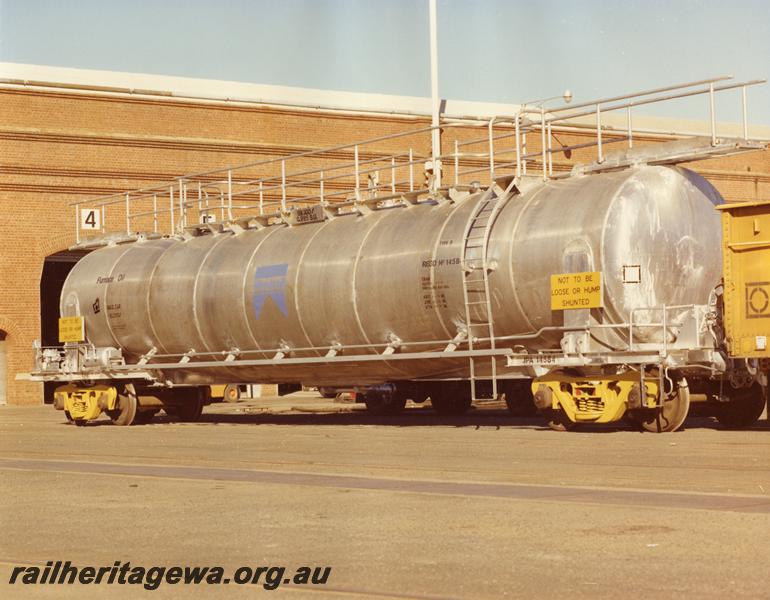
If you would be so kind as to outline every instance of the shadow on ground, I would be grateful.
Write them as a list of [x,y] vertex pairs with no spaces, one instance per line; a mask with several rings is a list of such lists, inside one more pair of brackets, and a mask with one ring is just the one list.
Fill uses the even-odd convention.
[[[463,415],[439,415],[429,407],[412,407],[398,415],[388,416],[371,415],[364,410],[355,409],[344,411],[331,409],[327,411],[320,409],[310,412],[274,412],[249,406],[231,405],[226,413],[216,409],[204,413],[198,422],[183,424],[188,426],[217,425],[332,426],[422,427],[489,428],[514,428],[550,431],[547,422],[539,416],[525,418],[512,416],[504,409],[476,408]],[[621,431],[640,431],[633,425],[622,421],[614,423],[599,425],[583,424],[570,431],[571,435],[582,434],[611,433]],[[728,430],[714,418],[698,416],[689,418],[680,430],[695,429]],[[136,428],[178,422],[161,412],[149,424],[134,424]],[[770,421],[761,420],[745,430],[762,430],[770,432]],[[111,421],[104,419],[88,423],[88,426],[111,426]]]

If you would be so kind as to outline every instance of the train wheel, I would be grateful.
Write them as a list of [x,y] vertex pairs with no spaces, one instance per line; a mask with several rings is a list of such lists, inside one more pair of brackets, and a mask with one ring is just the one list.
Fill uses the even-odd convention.
[[397,414],[403,411],[407,400],[406,396],[396,390],[390,389],[373,389],[367,391],[364,395],[364,402],[369,413],[376,415],[392,415]]
[[645,418],[645,411],[648,409],[636,409],[632,410],[627,410],[624,414],[622,418],[624,422],[630,426],[638,429],[642,429],[642,423]]
[[338,394],[336,388],[324,387],[318,387],[318,391],[321,396],[326,399],[332,399],[336,398]]
[[468,383],[456,385],[442,385],[437,387],[430,395],[431,404],[434,410],[440,414],[451,415],[458,415],[466,413],[470,408],[472,404],[472,399],[470,387]]
[[223,399],[224,402],[233,403],[240,401],[240,387],[235,384],[229,384],[224,388]]
[[117,406],[115,410],[106,411],[111,420],[114,425],[123,426],[128,426],[134,423],[136,418],[138,405],[136,392],[132,384],[127,384],[122,393],[118,395]]
[[688,414],[690,402],[690,397],[689,388],[686,380],[683,377],[675,382],[675,390],[666,396],[662,407],[656,410],[642,416],[639,422],[642,428],[647,431],[660,433],[676,431],[684,422]]
[[765,405],[765,391],[759,383],[755,383],[748,387],[737,389],[730,389],[726,392],[730,398],[729,402],[720,402],[715,416],[721,425],[731,429],[738,429],[750,426],[761,416]]
[[531,387],[531,380],[523,380],[521,381],[513,381],[504,386],[503,395],[508,411],[513,417],[530,417],[537,414],[537,407],[535,406]]
[[195,422],[199,420],[202,413],[204,402],[203,396],[199,390],[183,390],[175,395],[183,397],[184,399],[173,404],[164,406],[165,412],[174,419],[184,422]]
[[150,410],[148,411],[138,411],[135,417],[134,422],[140,424],[145,424],[150,423],[160,410]]
[[552,409],[546,412],[549,426],[552,430],[562,432],[569,431],[576,428],[577,424],[569,419],[564,410],[558,409]]

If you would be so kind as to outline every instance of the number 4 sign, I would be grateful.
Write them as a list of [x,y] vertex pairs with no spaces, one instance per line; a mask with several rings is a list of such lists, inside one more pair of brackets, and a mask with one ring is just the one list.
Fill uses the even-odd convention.
[[83,230],[99,230],[101,226],[101,215],[99,209],[80,209],[80,228]]

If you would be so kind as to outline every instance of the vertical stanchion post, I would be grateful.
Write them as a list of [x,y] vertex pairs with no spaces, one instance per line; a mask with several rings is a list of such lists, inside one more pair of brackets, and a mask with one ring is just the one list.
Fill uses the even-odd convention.
[[125,198],[125,205],[126,227],[126,233],[129,234],[131,233],[130,226],[130,194],[126,191]]
[[604,161],[602,143],[601,116],[601,111],[600,104],[597,103],[596,108],[596,118],[597,140],[597,162],[601,164]]
[[391,156],[391,194],[395,196],[396,184],[396,163],[395,156]]
[[156,233],[158,232],[158,216],[157,197],[157,193],[153,193],[153,232]]
[[80,221],[79,223],[80,215],[80,204],[75,204],[75,230],[76,228],[75,235],[76,243],[80,243]]
[[173,185],[170,185],[169,188],[170,215],[170,235],[174,235],[175,225],[174,200],[174,189]]
[[[200,180],[197,183],[197,191],[198,199],[197,197],[199,215],[198,220],[201,221],[201,215],[204,214],[202,208],[203,210],[202,186]],[[205,213],[205,218],[206,224],[208,221],[208,210]]]
[[263,213],[263,182],[264,181],[260,180],[259,185],[259,210],[261,216]]
[[282,198],[281,205],[281,211],[284,212],[286,211],[286,171],[285,158],[281,163]]
[[515,137],[516,155],[516,177],[519,179],[522,173],[521,156],[520,124],[520,111],[516,115],[514,122]]
[[488,135],[489,157],[490,186],[494,183],[495,173],[494,141],[494,125],[495,117],[492,117],[489,122],[488,127]]
[[521,162],[522,168],[522,175],[527,175],[527,133],[526,128],[522,133],[522,164]]
[[714,84],[713,82],[709,84],[709,106],[710,114],[712,146],[716,146],[716,126],[715,113],[714,90]]
[[101,212],[101,232],[104,233],[106,232],[106,205],[102,204],[100,208]]
[[540,113],[541,121],[540,125],[541,131],[541,147],[542,175],[543,181],[547,181],[548,177],[547,170],[547,152],[546,148],[547,142],[546,136],[545,115],[545,110],[543,106],[541,106],[541,115]]
[[633,149],[633,137],[632,114],[632,110],[631,106],[627,106],[627,129],[628,147]]
[[233,208],[232,197],[232,170],[228,168],[227,174],[228,196],[228,220],[232,221],[233,217],[233,213],[232,208]]
[[552,137],[552,127],[550,121],[547,126],[547,134],[548,144],[547,142],[548,150],[548,165],[549,177],[553,177],[553,160]]
[[179,220],[182,228],[185,228],[187,225],[186,210],[186,200],[185,187],[181,178],[179,181],[179,205],[180,211]]
[[355,179],[355,196],[356,200],[360,200],[360,184],[359,161],[359,146],[356,144],[354,147],[354,157]]
[[413,150],[411,147],[409,150],[409,184],[410,192],[414,192],[414,185],[413,154]]
[[743,137],[745,141],[748,141],[748,129],[747,106],[747,90],[745,85],[741,87],[742,105],[743,132]]
[[455,139],[454,144],[454,184],[456,188],[459,184],[459,146],[458,141],[459,140]]
[[324,192],[324,172],[320,170],[319,189],[319,200],[322,205],[325,203]]

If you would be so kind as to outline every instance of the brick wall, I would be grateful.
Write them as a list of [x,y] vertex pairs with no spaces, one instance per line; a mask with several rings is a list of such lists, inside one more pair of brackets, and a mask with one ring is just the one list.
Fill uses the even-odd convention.
[[[161,183],[181,174],[226,167],[320,147],[327,147],[428,126],[427,119],[395,116],[369,116],[252,106],[184,101],[160,97],[156,99],[22,88],[0,90],[0,258],[0,329],[7,333],[8,403],[33,405],[42,401],[41,385],[14,381],[15,373],[31,368],[32,342],[39,337],[39,286],[44,258],[74,243],[74,214],[68,204],[76,200]],[[693,166],[706,175],[729,200],[770,199],[770,152],[704,161]],[[451,151],[455,138],[466,140],[484,136],[482,128],[457,128],[444,133],[444,150]],[[590,151],[576,151],[570,160],[555,156],[555,171],[568,170],[574,161],[588,158]],[[376,144],[375,151],[401,150],[403,143],[393,140]],[[429,138],[426,134],[414,142],[417,153],[429,154]],[[557,135],[562,144],[577,143],[581,136],[567,133]],[[657,142],[653,136],[635,138],[638,144]],[[531,136],[530,150],[539,149],[539,136]],[[108,218],[121,219],[118,209]],[[467,169],[474,161],[464,161]]]

